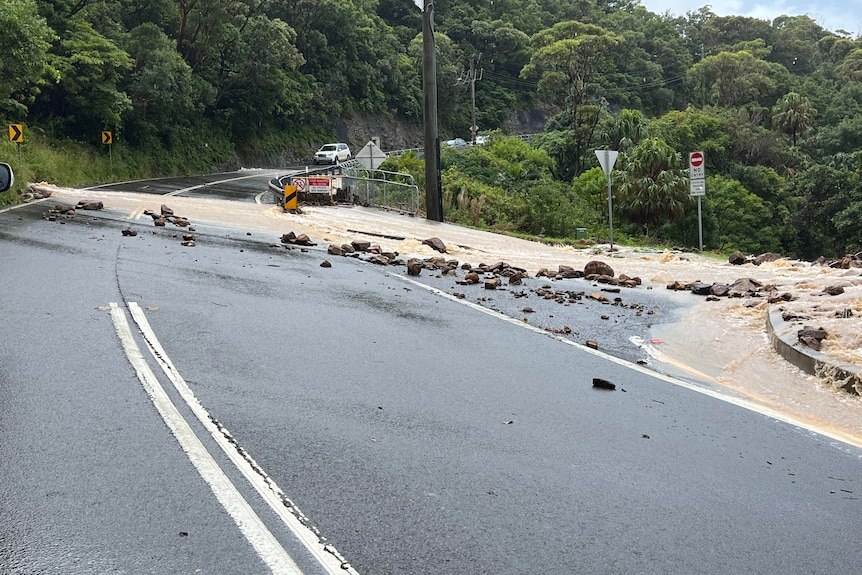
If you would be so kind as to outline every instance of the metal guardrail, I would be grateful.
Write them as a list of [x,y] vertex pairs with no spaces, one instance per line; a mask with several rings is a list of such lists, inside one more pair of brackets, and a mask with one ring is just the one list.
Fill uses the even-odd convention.
[[309,169],[280,176],[269,181],[269,186],[275,204],[282,204],[284,196],[284,186],[290,184],[293,178],[298,177],[330,175],[340,177],[342,186],[336,191],[335,197],[363,205],[381,207],[413,213],[418,212],[420,205],[420,197],[419,190],[412,175],[404,173],[381,170],[367,170],[358,160],[355,159],[324,168]]

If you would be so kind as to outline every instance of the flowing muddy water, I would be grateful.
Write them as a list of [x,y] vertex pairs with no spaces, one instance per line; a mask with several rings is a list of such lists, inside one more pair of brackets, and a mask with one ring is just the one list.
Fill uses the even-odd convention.
[[[790,311],[806,315],[812,327],[823,327],[829,334],[822,351],[838,359],[862,366],[862,268],[844,270],[785,260],[755,265],[732,266],[724,259],[644,249],[621,248],[610,254],[607,244],[583,248],[547,245],[395,213],[350,206],[304,208],[301,215],[284,214],[278,206],[199,198],[171,197],[94,190],[82,191],[39,186],[52,192],[55,200],[74,203],[83,199],[103,200],[106,210],[122,212],[129,221],[142,220],[143,209],[157,210],[163,202],[195,224],[210,224],[236,230],[236,234],[255,232],[276,241],[285,232],[305,233],[318,244],[342,244],[357,239],[370,240],[386,251],[398,251],[401,257],[438,258],[440,254],[422,243],[423,238],[438,237],[447,245],[446,258],[474,264],[504,262],[526,269],[532,275],[544,267],[555,272],[562,263],[581,270],[588,261],[598,259],[610,264],[616,273],[641,278],[644,284],[634,290],[651,289],[653,295],[666,297],[682,307],[665,323],[665,318],[651,326],[649,336],[632,335],[650,357],[650,368],[699,385],[715,387],[862,446],[862,398],[839,391],[792,366],[774,352],[765,331],[767,303],[747,306],[741,298],[712,301],[684,292],[667,291],[666,286],[675,281],[729,282],[748,277],[774,288],[776,293],[791,293],[794,299],[780,305]],[[845,292],[837,296],[824,295],[824,287],[841,286]]]

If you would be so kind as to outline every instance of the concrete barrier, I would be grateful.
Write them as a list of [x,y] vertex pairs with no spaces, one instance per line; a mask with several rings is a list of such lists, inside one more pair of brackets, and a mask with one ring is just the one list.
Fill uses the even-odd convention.
[[857,395],[862,395],[862,367],[837,360],[810,348],[798,340],[797,333],[803,326],[803,320],[787,322],[783,320],[783,313],[780,306],[772,305],[767,314],[767,332],[774,348],[783,358],[805,372],[819,378],[833,387]]

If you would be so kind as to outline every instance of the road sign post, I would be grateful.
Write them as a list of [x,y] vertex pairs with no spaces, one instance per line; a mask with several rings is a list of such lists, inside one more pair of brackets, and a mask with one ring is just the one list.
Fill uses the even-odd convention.
[[698,213],[699,243],[699,251],[703,251],[702,201],[702,197],[706,194],[705,179],[705,159],[702,151],[697,151],[689,153],[690,186],[690,195],[697,197]]
[[607,177],[608,199],[609,220],[610,242],[610,252],[614,251],[613,242],[613,229],[612,206],[612,183],[611,174],[618,155],[618,151],[608,150],[596,150],[595,153],[603,170]]
[[109,153],[110,170],[113,178],[113,172],[112,149],[112,144],[113,140],[111,131],[101,131],[101,140],[103,145],[108,145]]
[[9,135],[10,141],[17,144],[18,161],[20,165],[22,159],[21,155],[21,151],[23,140],[23,128],[22,124],[9,124]]

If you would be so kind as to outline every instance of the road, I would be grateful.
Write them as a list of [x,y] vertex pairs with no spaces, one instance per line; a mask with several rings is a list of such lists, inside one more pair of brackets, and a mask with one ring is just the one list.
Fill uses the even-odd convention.
[[[124,219],[123,214],[94,212],[51,221],[42,219],[51,201],[0,212],[0,312],[4,322],[0,359],[0,572],[13,574],[168,573],[332,573],[391,574],[570,573],[859,573],[861,450],[784,423],[718,395],[558,338],[366,263],[340,257],[325,269],[321,247],[287,249],[271,239],[198,226],[195,247],[182,247],[182,231]],[[137,184],[181,190],[196,184],[163,181]],[[593,388],[596,376],[616,383],[614,391]],[[246,201],[255,193],[227,186]]]

